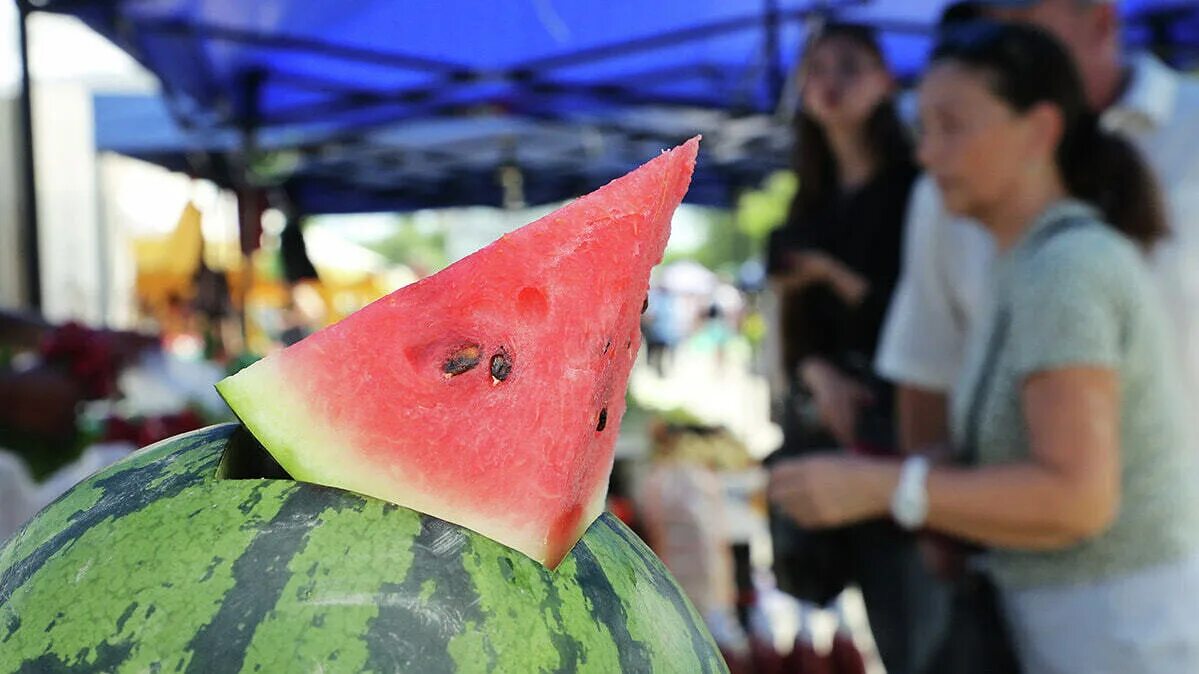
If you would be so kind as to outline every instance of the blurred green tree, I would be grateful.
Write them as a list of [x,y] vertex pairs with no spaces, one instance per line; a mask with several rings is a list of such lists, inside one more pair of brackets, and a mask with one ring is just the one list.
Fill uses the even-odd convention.
[[735,210],[703,209],[707,220],[707,232],[704,242],[692,251],[669,252],[667,260],[692,259],[715,271],[735,274],[740,265],[748,260],[762,255],[770,232],[783,224],[797,187],[796,177],[792,171],[779,171],[769,177],[759,189],[745,191],[737,198]]

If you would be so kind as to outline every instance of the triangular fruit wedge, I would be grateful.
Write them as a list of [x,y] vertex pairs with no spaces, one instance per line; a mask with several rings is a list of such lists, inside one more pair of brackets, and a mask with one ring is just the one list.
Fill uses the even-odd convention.
[[669,236],[671,217],[688,188],[698,149],[698,137],[552,213],[509,234],[434,275],[407,286],[219,383],[218,389],[248,429],[294,478],[368,494],[470,528],[554,568],[603,510],[628,377],[640,344],[639,324],[652,267],[660,261]]

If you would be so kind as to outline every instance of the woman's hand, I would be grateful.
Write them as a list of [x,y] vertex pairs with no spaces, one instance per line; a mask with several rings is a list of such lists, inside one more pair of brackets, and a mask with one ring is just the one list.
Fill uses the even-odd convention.
[[810,456],[781,462],[771,470],[767,491],[769,499],[802,526],[809,528],[830,528],[884,516],[889,512],[889,503],[899,478],[899,464],[860,457],[829,454]]
[[839,263],[827,254],[817,250],[801,250],[790,254],[792,272],[787,277],[787,284],[793,289],[799,289],[811,284],[827,282],[832,272],[833,267]]
[[813,395],[821,423],[841,446],[851,446],[855,440],[858,415],[860,408],[873,403],[873,395],[865,386],[844,374],[830,363],[818,358],[808,358],[801,365],[800,372],[801,378]]
[[830,285],[846,304],[854,306],[860,303],[869,290],[869,283],[865,278],[837,259],[822,251],[816,250],[801,250],[792,255],[792,272],[787,276],[786,285],[794,291],[813,284],[824,283]]

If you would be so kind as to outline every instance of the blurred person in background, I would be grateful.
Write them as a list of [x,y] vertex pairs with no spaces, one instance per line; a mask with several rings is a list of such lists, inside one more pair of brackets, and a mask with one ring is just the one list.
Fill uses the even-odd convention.
[[680,340],[682,331],[679,324],[678,309],[679,300],[671,291],[659,285],[655,285],[650,288],[647,300],[647,309],[641,319],[641,325],[646,345],[647,362],[661,378],[665,376],[673,362],[673,353]]
[[[916,174],[909,138],[895,108],[896,83],[871,28],[830,22],[810,38],[800,71],[801,104],[796,123],[798,189],[785,225],[771,234],[767,250],[769,283],[778,300],[783,373],[791,392],[783,407],[784,446],[769,461],[799,454],[851,450],[885,454],[894,452],[893,407],[890,385],[872,376],[871,364],[884,317],[899,275],[903,221],[910,188]],[[875,640],[888,671],[897,674],[921,672],[939,638],[945,612],[935,599],[935,581],[922,566],[913,536],[884,521],[861,525],[829,538],[798,531],[776,512],[772,525],[780,587],[806,600],[823,603],[847,581],[860,585]]]
[[1000,255],[954,391],[950,416],[953,444],[945,465],[930,466],[925,456],[912,456],[903,463],[864,457],[807,457],[776,466],[771,477],[770,498],[808,527],[833,526],[890,515],[909,529],[927,528],[987,548],[971,559],[966,573],[997,588],[995,611],[1007,626],[1019,664],[1000,664],[998,651],[971,662],[999,671],[1132,674],[1199,671],[1199,500],[1194,442],[1190,440],[1167,318],[1143,255],[1166,230],[1153,173],[1131,145],[1101,127],[1066,50],[1044,31],[1016,24],[978,22],[955,28],[941,39],[920,90],[922,136],[918,153],[950,211],[981,223],[995,240]]
[[734,561],[728,535],[723,484],[714,470],[696,457],[702,455],[688,450],[687,443],[703,441],[698,435],[671,428],[660,420],[651,425],[651,466],[637,490],[636,504],[647,542],[675,577],[704,620],[721,650],[731,660],[743,660],[748,654],[748,639],[737,618],[735,611]]
[[858,421],[867,407],[889,416],[887,386],[872,379],[869,366],[886,308],[899,274],[902,218],[911,184],[916,174],[908,138],[894,106],[895,83],[871,29],[851,24],[828,24],[810,41],[801,70],[802,104],[797,116],[796,167],[800,184],[784,226],[771,234],[767,250],[767,270],[771,284],[779,298],[784,370],[812,394],[822,431],[844,447],[860,442]]
[[[1166,197],[1168,235],[1153,251],[1151,262],[1155,283],[1166,303],[1177,356],[1173,362],[1182,374],[1190,421],[1187,437],[1197,437],[1194,419],[1199,419],[1199,83],[1170,69],[1148,53],[1126,55],[1122,46],[1120,19],[1116,3],[1106,0],[979,0],[955,4],[946,10],[945,21],[962,21],[983,13],[990,18],[1030,23],[1046,30],[1060,40],[1077,64],[1088,108],[1099,114],[1101,128],[1130,140],[1148,161]],[[916,182],[906,222],[903,274],[890,309],[876,359],[877,373],[897,384],[897,420],[901,447],[908,452],[944,444],[948,440],[947,397],[959,374],[968,337],[984,305],[989,271],[995,257],[993,237],[982,226],[949,214],[932,179],[926,175]]]

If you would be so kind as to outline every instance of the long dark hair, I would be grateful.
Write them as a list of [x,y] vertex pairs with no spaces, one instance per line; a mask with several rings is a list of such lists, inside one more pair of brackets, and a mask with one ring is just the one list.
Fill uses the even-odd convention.
[[[792,209],[792,216],[807,217],[822,210],[838,193],[836,160],[823,128],[801,107],[795,119],[796,141],[793,160],[799,180],[799,187]],[[869,149],[882,169],[894,163],[910,162],[912,155],[911,142],[890,97],[880,102],[867,121],[865,129]],[[873,30],[863,25],[847,23],[829,23],[810,41],[806,49],[810,53],[826,42],[835,39],[847,40],[869,52],[879,65],[886,67],[885,59]]]
[[1065,130],[1056,152],[1056,161],[1066,188],[1071,194],[1098,207],[1108,222],[1127,236],[1148,248],[1166,232],[1164,211],[1159,190],[1152,173],[1135,148],[1126,141],[1103,130],[1096,114],[1088,108],[1081,80],[1069,55],[1056,39],[1039,29],[1021,24],[974,21],[950,28],[942,34],[932,56],[932,62],[952,61],[982,74],[993,94],[1021,114],[1040,103],[1048,103],[1060,109]]

